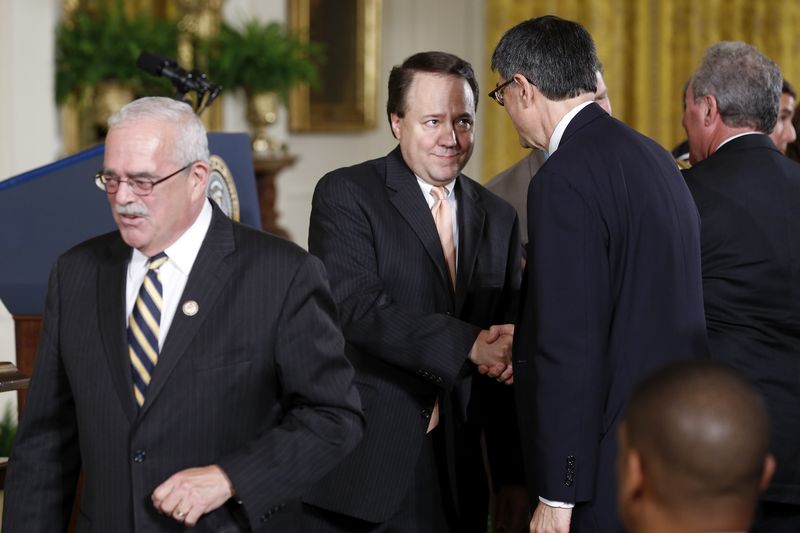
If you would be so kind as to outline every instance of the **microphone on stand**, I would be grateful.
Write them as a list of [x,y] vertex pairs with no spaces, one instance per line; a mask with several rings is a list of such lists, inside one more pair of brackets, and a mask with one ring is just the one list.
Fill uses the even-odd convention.
[[198,99],[196,111],[198,115],[221,93],[222,87],[208,80],[207,75],[197,69],[187,71],[178,65],[176,61],[166,57],[143,51],[138,58],[136,63],[139,68],[151,74],[164,77],[172,82],[176,89],[175,100],[186,101],[185,96],[187,92],[194,91],[198,93]]

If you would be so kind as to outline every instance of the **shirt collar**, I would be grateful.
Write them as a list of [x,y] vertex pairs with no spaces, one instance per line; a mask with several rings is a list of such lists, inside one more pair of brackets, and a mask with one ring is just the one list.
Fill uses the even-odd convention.
[[[200,213],[188,230],[175,242],[164,251],[169,258],[169,262],[184,274],[188,276],[210,225],[213,210],[207,198]],[[149,258],[134,248],[131,260],[131,268],[129,272],[144,267]]]
[[740,133],[732,136],[726,139],[719,144],[716,149],[715,152],[719,150],[722,146],[737,138],[742,137],[748,135],[765,135],[761,132],[755,131],[750,131],[748,132]]
[[594,100],[591,100],[577,105],[566,114],[562,118],[558,123],[550,139],[547,153],[551,155],[556,151],[567,127],[571,121],[582,109],[591,104]]
[[[431,190],[434,186],[419,177],[415,175],[418,181],[418,183],[426,197],[430,196]],[[443,186],[446,190],[446,197],[449,198],[453,191],[456,183],[457,179],[454,179],[446,185]]]

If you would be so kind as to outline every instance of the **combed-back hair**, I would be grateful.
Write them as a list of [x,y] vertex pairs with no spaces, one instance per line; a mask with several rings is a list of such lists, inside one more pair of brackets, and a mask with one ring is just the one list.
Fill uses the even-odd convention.
[[751,45],[740,41],[722,41],[711,46],[707,51],[700,65],[693,75],[690,82],[695,101],[712,94],[715,98],[723,123],[730,127],[747,127],[768,134],[774,129],[777,119],[783,80],[779,67],[772,61]]
[[549,15],[528,20],[517,25],[506,32],[496,47],[492,57],[491,68],[507,80],[520,73],[537,87],[546,98],[557,101],[575,97],[583,93],[596,91],[596,71],[601,70],[602,66],[597,56],[594,43],[590,34],[583,26],[576,22]]

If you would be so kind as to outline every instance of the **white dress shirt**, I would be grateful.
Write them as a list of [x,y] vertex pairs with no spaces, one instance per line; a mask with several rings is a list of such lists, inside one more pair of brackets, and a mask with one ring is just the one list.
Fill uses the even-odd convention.
[[[159,278],[162,284],[162,303],[159,338],[159,351],[162,347],[193,265],[203,241],[210,226],[212,211],[210,203],[207,199],[196,220],[184,234],[174,243],[164,251],[169,259],[159,269]],[[127,270],[126,293],[126,323],[128,323],[140,289],[147,271],[147,262],[149,258],[134,248]]]
[[[456,270],[458,263],[458,253],[459,247],[457,213],[458,208],[454,190],[456,179],[444,186],[445,192],[445,197],[450,207],[452,215],[453,239],[455,249],[456,263]],[[428,205],[431,210],[437,200],[430,192],[434,186],[418,177],[417,176],[418,184]]]

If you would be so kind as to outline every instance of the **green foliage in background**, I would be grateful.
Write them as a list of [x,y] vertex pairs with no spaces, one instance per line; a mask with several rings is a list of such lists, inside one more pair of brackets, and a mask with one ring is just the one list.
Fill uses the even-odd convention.
[[254,20],[245,23],[241,30],[224,23],[218,36],[211,44],[210,78],[227,89],[242,88],[252,91],[276,91],[285,101],[289,89],[298,83],[305,82],[316,88],[319,82],[318,67],[325,59],[321,44],[303,42],[283,25],[277,22],[264,23]]
[[17,430],[16,418],[13,413],[11,405],[9,403],[0,421],[0,457],[7,457],[11,454],[11,449]]
[[168,81],[151,75],[136,67],[136,61],[142,50],[174,58],[177,54],[177,20],[158,19],[141,10],[133,16],[126,15],[122,0],[109,2],[95,1],[82,1],[68,20],[62,20],[56,31],[56,100],[59,105],[64,103],[70,94],[79,96],[88,88],[96,86],[99,82],[112,80],[122,82],[132,88],[136,93],[157,94],[169,94],[171,87]]

